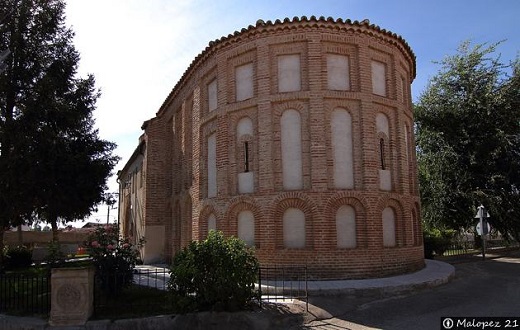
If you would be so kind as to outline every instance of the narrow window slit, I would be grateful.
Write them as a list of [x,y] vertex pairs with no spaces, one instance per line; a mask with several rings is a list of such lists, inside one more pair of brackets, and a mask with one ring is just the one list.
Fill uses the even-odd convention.
[[384,170],[385,170],[385,143],[384,139],[381,138],[380,141],[380,155],[381,169]]
[[245,141],[244,144],[244,172],[249,172],[249,145],[248,141]]

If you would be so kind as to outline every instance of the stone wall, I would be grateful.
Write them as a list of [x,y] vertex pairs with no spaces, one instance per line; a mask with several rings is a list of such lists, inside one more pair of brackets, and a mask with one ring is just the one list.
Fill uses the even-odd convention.
[[[43,232],[45,231],[21,231],[22,245],[30,246],[32,250],[32,258],[34,262],[38,263],[44,260],[48,253],[48,245],[52,240],[52,231]],[[76,254],[79,247],[81,247],[86,240],[89,232],[66,232],[60,231],[58,235],[61,251],[66,254]],[[20,245],[20,235],[18,231],[8,231],[4,233],[4,244],[13,247]]]
[[[52,241],[52,232],[50,231],[45,232],[41,231],[22,231],[22,240],[23,244],[30,244],[28,245],[37,244],[46,244]],[[87,238],[88,234],[87,232],[64,232],[60,231],[58,235],[58,239],[60,243],[69,244],[77,244],[81,245]],[[19,244],[19,235],[18,231],[5,231],[4,234],[4,242],[6,245],[15,246]]]

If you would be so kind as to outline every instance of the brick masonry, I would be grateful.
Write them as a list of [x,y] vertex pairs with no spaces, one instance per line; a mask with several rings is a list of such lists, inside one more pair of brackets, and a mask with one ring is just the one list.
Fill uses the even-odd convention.
[[[217,228],[227,235],[237,235],[237,219],[240,211],[248,210],[254,214],[255,248],[261,264],[296,265],[308,264],[310,277],[327,279],[380,277],[413,271],[424,267],[420,208],[413,134],[413,118],[410,87],[415,75],[415,56],[406,42],[400,37],[366,21],[356,22],[312,17],[272,22],[262,21],[213,42],[196,57],[153,118],[144,123],[141,140],[142,160],[135,170],[135,156],[118,175],[123,183],[138,177],[143,180],[138,196],[144,211],[132,217],[127,207],[120,207],[121,225],[126,228],[134,221],[133,227],[164,226],[164,249],[160,254],[167,260],[190,241],[204,239],[207,234],[208,216],[215,215]],[[330,123],[331,112],[338,107],[347,110],[352,118],[353,161],[354,189],[335,189],[333,179],[333,154]],[[301,116],[302,162],[303,189],[298,190],[283,190],[280,120],[283,110],[296,109]],[[244,117],[251,118],[255,135],[249,138],[249,164],[254,176],[254,193],[238,194],[238,179],[243,160],[243,151],[237,140],[237,122]],[[287,208],[297,208],[305,214],[305,248],[284,248],[282,217]],[[301,86],[299,91],[279,93],[277,55],[299,54]],[[356,248],[336,248],[336,211],[343,205],[354,207],[356,224]],[[327,90],[327,57],[328,53],[348,56],[350,89],[343,91]],[[380,139],[376,127],[376,117],[379,112],[388,118],[390,135],[385,141],[388,151],[385,162],[391,173],[391,190],[380,189]],[[236,102],[235,67],[253,62],[253,98]],[[216,132],[217,197],[208,198],[207,165],[207,138]],[[389,206],[395,213],[395,246],[387,247],[383,245],[382,211]],[[373,60],[385,64],[386,96],[373,94],[371,65]],[[211,112],[208,108],[208,84],[217,78],[217,108]],[[123,206],[130,202],[129,183],[121,186]]]

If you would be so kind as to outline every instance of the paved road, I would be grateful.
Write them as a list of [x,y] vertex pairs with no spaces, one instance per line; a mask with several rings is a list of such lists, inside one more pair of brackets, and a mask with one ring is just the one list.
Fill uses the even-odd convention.
[[[374,297],[349,297],[343,296],[310,298],[310,303],[322,310],[322,315],[325,319],[312,321],[304,326],[305,329],[397,329],[401,330],[412,329],[441,329],[440,321],[442,316],[520,316],[520,253],[516,252],[508,256],[482,261],[461,263],[455,265],[456,270],[455,277],[450,283],[439,287],[423,290],[411,295],[381,299]],[[327,318],[327,312],[335,317]]]

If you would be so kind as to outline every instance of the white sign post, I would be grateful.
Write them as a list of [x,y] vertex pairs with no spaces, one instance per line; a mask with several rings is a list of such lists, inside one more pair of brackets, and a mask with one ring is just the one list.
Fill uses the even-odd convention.
[[483,205],[479,205],[477,213],[475,217],[475,218],[479,218],[479,222],[476,226],[476,230],[479,235],[481,236],[482,242],[482,254],[484,261],[485,259],[486,246],[486,242],[487,234],[490,232],[491,228],[489,224],[487,222],[485,218],[489,218],[490,216]]

